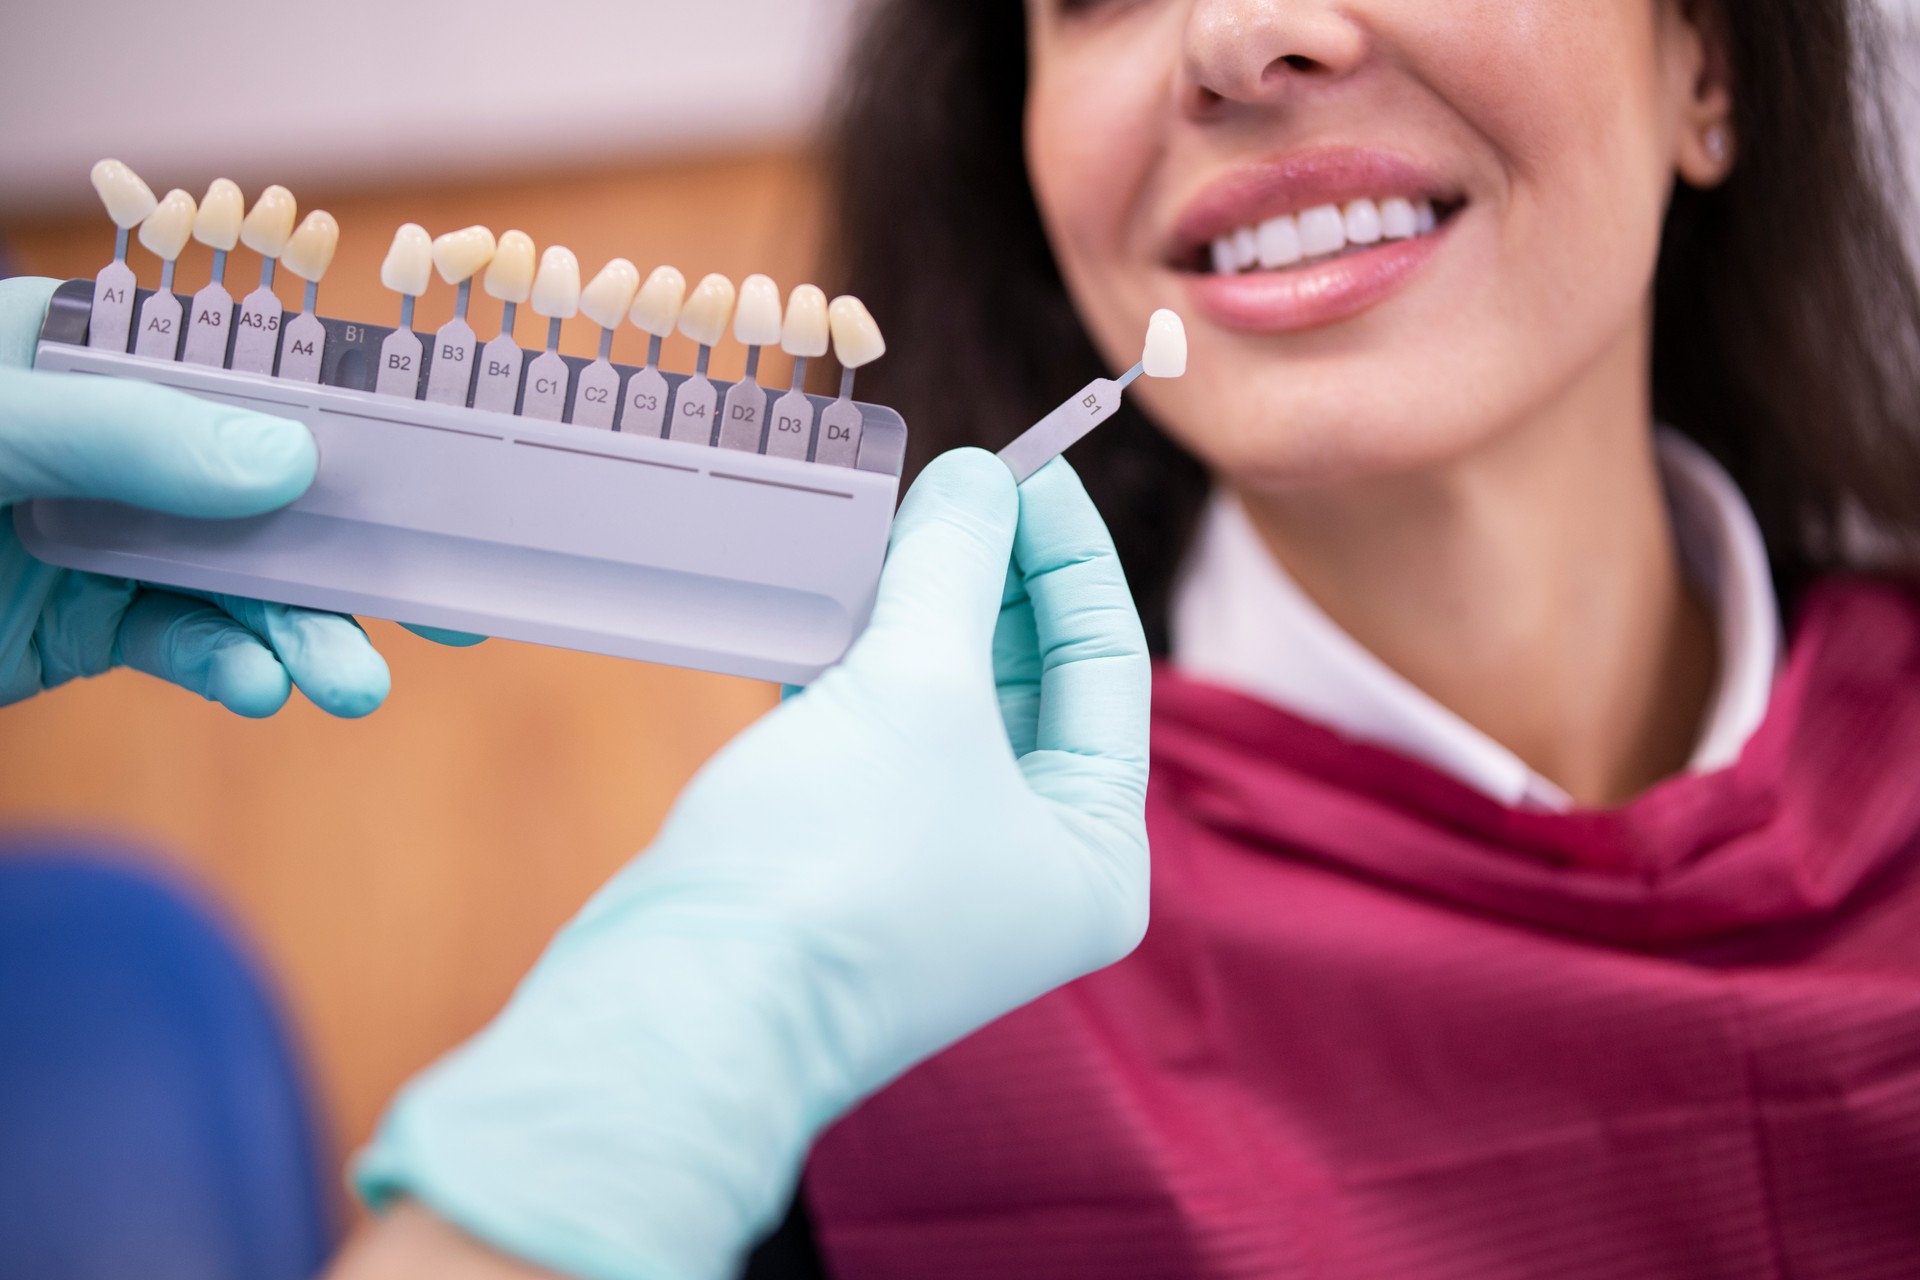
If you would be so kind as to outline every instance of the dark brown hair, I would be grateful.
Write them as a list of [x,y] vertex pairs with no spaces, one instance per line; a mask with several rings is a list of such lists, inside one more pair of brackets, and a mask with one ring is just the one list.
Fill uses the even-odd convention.
[[[1734,0],[1716,9],[1733,86],[1738,159],[1727,182],[1707,192],[1676,184],[1654,285],[1653,411],[1698,442],[1726,466],[1755,509],[1786,602],[1814,576],[1839,567],[1864,568],[1864,546],[1920,542],[1920,295],[1891,198],[1898,176],[1872,51],[1876,18],[1864,0]],[[910,469],[957,445],[996,447],[1104,369],[1068,300],[1043,233],[1024,167],[1025,27],[1019,0],[877,0],[851,63],[832,153],[839,276],[887,328],[893,356],[862,375],[862,395],[896,406],[910,423]],[[1169,588],[1209,486],[1203,466],[1130,407],[1073,450],[1073,461],[1110,525],[1154,646],[1163,651]]]

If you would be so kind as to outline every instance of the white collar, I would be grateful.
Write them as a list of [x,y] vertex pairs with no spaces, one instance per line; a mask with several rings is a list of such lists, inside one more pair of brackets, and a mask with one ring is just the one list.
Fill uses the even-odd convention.
[[[1348,635],[1312,602],[1271,555],[1237,499],[1219,489],[1210,503],[1176,585],[1170,618],[1172,662],[1182,673],[1248,694],[1357,739],[1418,760],[1507,805],[1560,812],[1573,808],[1571,797],[1508,750],[1399,675]],[[1750,509],[1732,480],[1703,450],[1675,432],[1659,432],[1658,451],[1683,569],[1713,607],[1720,648],[1719,679],[1687,772],[1709,772],[1732,764],[1765,715],[1781,644],[1777,605],[1763,541]]]

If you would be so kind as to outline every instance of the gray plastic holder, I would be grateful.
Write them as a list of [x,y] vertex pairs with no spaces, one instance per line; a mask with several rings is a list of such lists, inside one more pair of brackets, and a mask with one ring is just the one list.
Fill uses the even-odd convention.
[[[15,526],[28,552],[51,564],[195,591],[224,593],[793,684],[806,684],[841,657],[870,617],[898,490],[906,427],[893,410],[865,404],[860,465],[844,467],[406,399],[330,383],[343,365],[363,376],[389,329],[322,319],[330,339],[322,384],[309,384],[86,347],[92,280],[62,285],[42,331],[35,368],[149,381],[306,423],[319,446],[319,473],[306,495],[276,513],[234,521],[172,517],[108,502],[41,499],[16,506]],[[333,346],[344,330],[353,332],[350,352]],[[835,402],[810,396],[817,413]],[[575,377],[587,361],[567,358]]]

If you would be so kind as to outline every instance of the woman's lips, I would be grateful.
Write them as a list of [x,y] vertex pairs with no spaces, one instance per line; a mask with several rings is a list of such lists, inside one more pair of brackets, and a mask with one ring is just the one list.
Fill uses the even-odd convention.
[[1229,330],[1270,334],[1302,331],[1328,325],[1352,317],[1386,299],[1406,284],[1437,250],[1452,229],[1451,218],[1432,231],[1414,238],[1380,243],[1318,263],[1233,275],[1186,273],[1184,279],[1197,312],[1214,323]]

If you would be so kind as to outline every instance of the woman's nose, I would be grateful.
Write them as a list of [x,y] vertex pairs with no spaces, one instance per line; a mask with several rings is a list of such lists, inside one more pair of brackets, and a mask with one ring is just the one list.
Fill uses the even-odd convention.
[[1329,0],[1193,0],[1184,33],[1183,97],[1190,112],[1204,114],[1218,110],[1225,103],[1257,104],[1282,102],[1314,83],[1340,79],[1362,65],[1368,44],[1364,30],[1343,12],[1344,6]]

